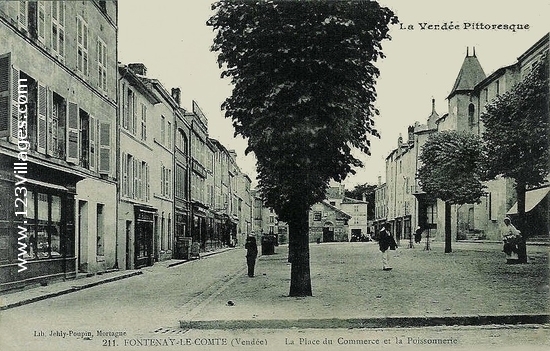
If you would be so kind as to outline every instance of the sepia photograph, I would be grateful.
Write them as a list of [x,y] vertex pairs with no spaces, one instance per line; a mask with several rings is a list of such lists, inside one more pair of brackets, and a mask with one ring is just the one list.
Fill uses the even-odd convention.
[[550,132],[549,77],[550,5],[549,1],[319,0],[0,0],[0,351],[129,350],[547,350],[550,346]]

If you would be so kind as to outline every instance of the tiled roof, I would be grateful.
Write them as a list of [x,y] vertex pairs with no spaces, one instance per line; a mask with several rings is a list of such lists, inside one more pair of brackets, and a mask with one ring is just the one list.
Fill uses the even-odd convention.
[[483,80],[486,76],[476,56],[466,56],[463,63],[450,94],[449,94],[448,98],[452,97],[457,91],[464,91],[473,90],[476,85]]

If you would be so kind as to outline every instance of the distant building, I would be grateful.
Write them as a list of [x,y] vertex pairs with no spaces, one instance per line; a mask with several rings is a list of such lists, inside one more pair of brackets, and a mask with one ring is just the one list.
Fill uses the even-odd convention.
[[[535,62],[544,53],[548,53],[548,36],[547,34],[518,58],[516,63],[500,68],[487,77],[483,71],[474,50],[467,53],[448,98],[448,112],[440,116],[435,110],[435,101],[432,100],[432,112],[429,116],[426,124],[416,124],[408,127],[408,138],[406,142],[400,137],[396,148],[386,157],[386,184],[378,188],[376,193],[377,211],[377,224],[386,221],[392,224],[392,229],[398,239],[409,239],[415,226],[428,230],[433,237],[443,240],[444,216],[444,206],[441,200],[434,201],[427,198],[416,178],[417,172],[420,166],[419,155],[422,146],[432,133],[445,130],[465,131],[479,135],[483,135],[484,127],[480,117],[486,106],[496,97],[509,90],[525,76]],[[502,220],[506,215],[514,215],[512,208],[516,195],[512,179],[499,178],[486,183],[488,189],[479,204],[454,205],[451,212],[451,229],[453,240],[472,239],[500,240]],[[539,190],[528,191],[528,200],[531,205],[529,211],[533,210],[533,219],[539,223],[537,233],[546,228],[548,234],[548,205],[546,185]],[[382,198],[385,197],[387,212],[384,220]]]

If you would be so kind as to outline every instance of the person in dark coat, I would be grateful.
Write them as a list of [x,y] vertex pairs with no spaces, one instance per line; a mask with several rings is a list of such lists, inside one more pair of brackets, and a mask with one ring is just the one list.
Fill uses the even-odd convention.
[[386,223],[379,233],[379,248],[382,253],[383,270],[391,270],[390,261],[389,250],[395,250],[397,247],[395,240],[390,232],[391,225],[388,223]]
[[247,261],[248,270],[248,274],[249,278],[254,276],[254,272],[255,264],[258,253],[258,251],[256,239],[254,236],[250,236],[246,238],[245,248],[247,251],[246,255]]
[[414,237],[415,239],[415,243],[419,243],[421,242],[422,234],[423,231],[421,227],[419,225],[416,229]]

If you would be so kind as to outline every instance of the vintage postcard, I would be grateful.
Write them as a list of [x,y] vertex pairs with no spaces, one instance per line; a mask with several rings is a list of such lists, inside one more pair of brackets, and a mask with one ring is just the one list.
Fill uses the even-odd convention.
[[[161,0],[9,1],[0,1],[0,350],[7,350],[459,350],[544,350],[550,346],[549,299],[550,198],[548,97],[549,1],[506,2],[493,0],[267,1]],[[340,174],[351,158],[343,158],[349,145],[364,145],[370,154],[353,149],[350,154],[363,164],[339,182],[330,181],[324,195],[303,208],[296,194],[308,202],[323,174]]]

